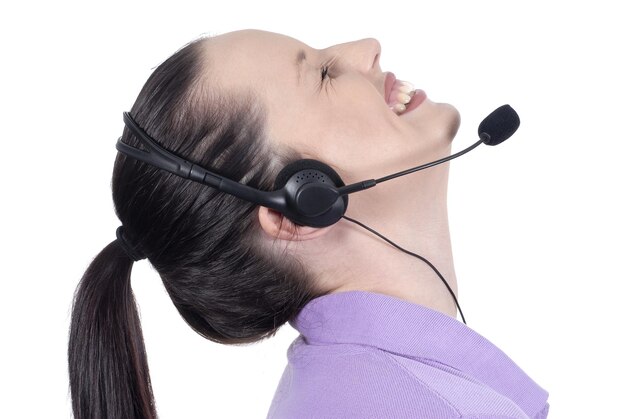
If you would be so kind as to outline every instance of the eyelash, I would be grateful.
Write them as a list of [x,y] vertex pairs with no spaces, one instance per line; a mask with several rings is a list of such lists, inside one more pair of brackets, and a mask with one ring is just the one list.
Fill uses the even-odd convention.
[[322,65],[321,80],[323,82],[326,76],[327,76],[330,69],[330,66],[328,65],[324,65],[323,67]]
[[[328,62],[324,63],[321,68],[321,81],[320,86],[324,81],[333,67],[336,58],[331,58]],[[333,78],[329,76],[329,80]]]

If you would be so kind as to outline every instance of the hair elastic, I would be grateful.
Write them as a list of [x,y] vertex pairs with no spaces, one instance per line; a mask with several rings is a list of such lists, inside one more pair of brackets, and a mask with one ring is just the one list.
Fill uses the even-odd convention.
[[147,256],[135,247],[131,245],[124,234],[124,230],[121,224],[116,230],[116,237],[122,248],[129,257],[135,262],[139,260],[145,259]]

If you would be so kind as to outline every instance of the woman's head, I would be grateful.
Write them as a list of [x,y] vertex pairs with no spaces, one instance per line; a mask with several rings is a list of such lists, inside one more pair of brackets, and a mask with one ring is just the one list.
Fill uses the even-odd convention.
[[[379,68],[380,46],[373,38],[317,51],[287,36],[259,31],[240,31],[191,42],[157,67],[143,87],[130,111],[136,122],[163,147],[187,159],[231,179],[261,190],[272,190],[275,177],[283,166],[302,158],[319,159],[337,170],[346,183],[406,168],[416,157],[434,155],[447,148],[459,122],[453,107],[427,103],[419,113],[398,116],[389,110],[383,98],[383,75]],[[178,312],[196,332],[213,341],[228,344],[250,343],[274,335],[283,324],[292,319],[307,302],[330,291],[317,279],[321,272],[288,244],[324,236],[332,229],[295,228],[289,220],[235,197],[137,161],[120,153],[113,168],[112,187],[114,207],[129,240],[143,251],[160,276]],[[73,306],[68,355],[74,414],[76,418],[133,415],[153,418],[155,411],[141,330],[130,284],[131,262],[116,239],[104,248],[91,263],[77,287]],[[330,59],[335,60],[329,77],[337,77],[317,90],[318,65]],[[121,140],[133,147],[144,148],[126,127]],[[296,67],[298,51],[305,51],[306,60]]]
[[[243,30],[220,35],[205,45],[210,60],[219,61],[214,77],[222,87],[252,93],[267,111],[266,126],[267,140],[272,146],[293,149],[300,157],[319,160],[331,166],[341,177],[345,184],[380,177],[449,155],[452,141],[459,127],[460,115],[453,106],[425,99],[417,108],[399,115],[390,108],[385,92],[386,73],[380,69],[381,45],[376,39],[370,38],[335,45],[322,49],[316,49],[296,39],[276,33],[254,30]],[[434,235],[433,225],[443,225],[444,209],[447,189],[448,163],[416,174],[399,178],[371,189],[351,195],[347,215],[373,226],[403,243],[416,245],[415,232],[427,230]],[[353,265],[364,266],[363,270],[371,271],[369,265],[359,263],[372,250],[360,242],[361,238],[371,239],[344,221],[325,228],[299,227],[275,211],[260,206],[258,213],[266,247],[277,247],[296,256],[317,279],[317,285],[326,292],[345,286],[344,276],[336,275],[338,271],[351,271],[353,277],[364,277]]]
[[[399,116],[390,109],[385,99],[385,73],[380,69],[381,46],[376,39],[370,38],[331,46],[324,49],[315,49],[296,39],[276,33],[254,30],[242,30],[221,35],[206,43],[209,60],[216,65],[212,77],[223,87],[253,94],[267,110],[267,138],[274,144],[286,144],[304,157],[318,159],[338,169],[346,182],[385,175],[395,168],[403,169],[420,160],[439,155],[447,149],[458,128],[460,115],[452,106],[426,100],[417,109]],[[330,69],[322,82],[322,70],[329,65]]]

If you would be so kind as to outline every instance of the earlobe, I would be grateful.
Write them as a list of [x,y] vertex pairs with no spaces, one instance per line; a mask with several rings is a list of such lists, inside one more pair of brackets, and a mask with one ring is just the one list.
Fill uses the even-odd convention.
[[263,206],[258,206],[258,216],[261,227],[269,237],[284,240],[309,240],[320,236],[326,233],[332,226],[321,228],[317,228],[313,227],[296,225],[281,213]]

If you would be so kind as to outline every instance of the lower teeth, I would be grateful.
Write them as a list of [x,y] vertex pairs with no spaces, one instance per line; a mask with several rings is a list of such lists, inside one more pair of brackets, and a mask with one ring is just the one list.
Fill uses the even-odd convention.
[[395,113],[399,115],[404,112],[406,111],[406,109],[415,93],[415,90],[413,90],[407,93],[411,98],[406,104],[398,103],[392,106],[391,108]]
[[403,104],[397,103],[399,104],[395,104],[392,109],[397,114],[399,114],[405,111],[406,110],[406,106]]

